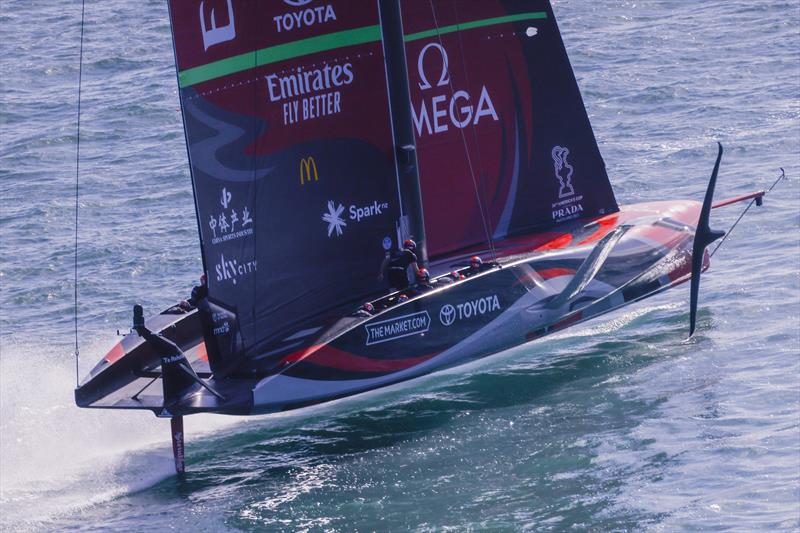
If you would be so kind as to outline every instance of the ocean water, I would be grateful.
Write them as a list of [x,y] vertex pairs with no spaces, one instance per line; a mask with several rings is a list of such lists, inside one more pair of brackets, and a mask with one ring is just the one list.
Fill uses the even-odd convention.
[[[796,1],[560,0],[553,5],[620,203],[670,198],[702,198],[720,140],[726,148],[716,195],[719,199],[767,187],[785,167],[788,178],[740,223],[703,277],[698,334],[688,343],[688,289],[683,287],[559,334],[470,365],[381,391],[297,412],[256,418],[197,416],[186,419],[188,475],[182,480],[173,475],[168,423],[149,414],[80,410],[74,406],[73,265],[76,119],[81,3],[7,0],[0,5],[0,475],[0,530],[404,531],[478,530],[583,531],[798,531],[800,522],[800,8]],[[115,340],[115,329],[128,327],[133,302],[154,311],[186,296],[201,267],[165,1],[87,1],[83,82],[79,230],[79,302],[80,372],[83,376]],[[726,229],[737,219],[741,205],[714,211],[713,226]]]

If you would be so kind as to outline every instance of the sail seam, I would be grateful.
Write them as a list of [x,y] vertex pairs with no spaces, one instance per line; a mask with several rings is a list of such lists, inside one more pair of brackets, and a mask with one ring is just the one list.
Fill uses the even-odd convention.
[[[228,75],[253,69],[262,66],[303,56],[382,40],[379,25],[371,25],[282,44],[238,55],[203,65],[184,70],[179,73],[179,86],[184,88]],[[547,18],[546,12],[528,12],[518,14],[466,22],[411,34],[404,36],[404,40],[408,42],[449,33],[517,21],[543,19]]]
[[491,18],[455,24],[407,35],[404,37],[406,42],[410,42],[421,39],[438,36],[450,33],[505,23],[527,20],[538,20],[547,18],[546,12],[528,12],[518,14]]
[[316,53],[323,52],[356,45],[380,41],[381,37],[379,25],[371,25],[282,44],[242,54],[200,66],[181,71],[179,75],[179,82],[182,89],[203,82],[270,64]]

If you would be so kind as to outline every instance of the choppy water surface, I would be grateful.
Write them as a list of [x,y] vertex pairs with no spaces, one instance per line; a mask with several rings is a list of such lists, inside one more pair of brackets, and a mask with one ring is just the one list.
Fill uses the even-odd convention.
[[[800,526],[800,296],[800,9],[794,1],[559,1],[554,6],[619,200],[624,204],[673,197],[701,198],[714,161],[716,139],[727,146],[718,187],[719,198],[767,186],[783,166],[791,178],[744,220],[720,252],[703,281],[699,333],[687,344],[688,290],[679,289],[561,334],[476,364],[380,392],[293,414],[258,418],[190,417],[187,421],[189,474],[182,481],[172,476],[167,423],[146,414],[78,410],[73,403],[72,273],[75,131],[80,3],[8,0],[0,6],[0,127],[0,529],[159,531],[166,529],[239,530],[664,530],[798,530]],[[164,2],[89,2],[87,8],[84,74],[80,227],[80,297],[81,373],[85,373],[114,340],[114,330],[128,325],[131,304],[138,301],[155,311],[186,295],[201,266]],[[737,206],[714,214],[717,227],[730,226],[740,211]]]

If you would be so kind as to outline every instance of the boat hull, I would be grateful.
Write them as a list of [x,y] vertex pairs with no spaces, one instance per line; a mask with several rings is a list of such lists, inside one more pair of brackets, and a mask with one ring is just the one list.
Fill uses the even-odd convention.
[[[498,263],[457,282],[436,282],[431,290],[407,293],[409,300],[398,304],[398,293],[377,301],[375,315],[345,317],[295,350],[278,349],[252,360],[244,360],[241,370],[218,380],[210,374],[196,312],[179,318],[161,330],[177,339],[193,368],[225,399],[220,399],[204,389],[194,390],[173,405],[164,406],[157,370],[158,357],[143,355],[148,346],[135,338],[109,363],[108,355],[75,393],[80,406],[89,407],[150,409],[159,415],[170,416],[200,412],[254,414],[294,409],[364,392],[475,360],[539,338],[665,290],[690,279],[692,245],[700,204],[691,200],[631,205],[614,214],[577,224],[572,232],[542,234],[498,244]],[[431,266],[439,270],[449,270],[455,257]],[[149,382],[145,393],[132,396]],[[565,291],[576,293],[566,298]]]

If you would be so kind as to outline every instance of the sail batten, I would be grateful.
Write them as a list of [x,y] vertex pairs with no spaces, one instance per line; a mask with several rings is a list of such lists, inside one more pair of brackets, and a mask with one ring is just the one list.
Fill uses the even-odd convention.
[[408,34],[404,36],[405,42],[410,42],[431,37],[434,37],[450,33],[500,24],[528,20],[538,20],[547,18],[547,14],[541,11],[517,14],[470,21],[422,31],[412,34]]
[[181,71],[179,75],[179,81],[182,88],[251,69],[316,53],[330,51],[356,45],[379,41],[381,37],[379,24],[318,36],[245,53]]

